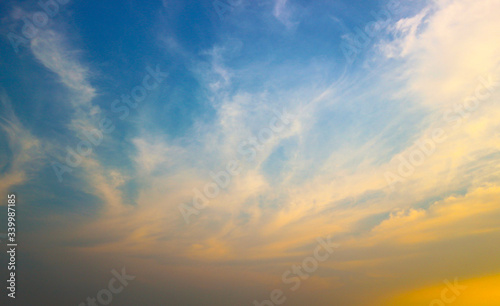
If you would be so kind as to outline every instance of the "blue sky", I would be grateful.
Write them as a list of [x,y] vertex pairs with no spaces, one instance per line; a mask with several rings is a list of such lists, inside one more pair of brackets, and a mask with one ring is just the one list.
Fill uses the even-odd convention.
[[[126,266],[138,278],[115,299],[117,305],[156,305],[167,298],[179,305],[200,305],[200,300],[219,305],[247,305],[267,299],[274,288],[283,288],[289,305],[324,305],[335,301],[342,305],[383,305],[402,303],[420,305],[417,296],[426,296],[428,305],[443,279],[464,278],[473,286],[498,281],[500,268],[491,254],[499,250],[488,242],[498,238],[499,195],[498,70],[500,59],[498,3],[492,0],[376,1],[303,1],[281,0],[249,1],[87,1],[51,2],[44,12],[36,1],[5,1],[0,6],[0,194],[17,193],[20,203],[19,227],[23,232],[25,248],[18,260],[41,279],[20,276],[35,294],[21,297],[26,305],[38,300],[58,304],[77,304],[100,289],[112,270]],[[282,273],[311,253],[317,238],[331,235],[340,246],[337,255],[320,265],[304,287],[293,294],[281,280]],[[66,293],[51,297],[40,292],[54,290],[67,287]],[[489,296],[492,292],[472,292],[469,297]],[[442,256],[448,256],[451,264],[439,265]],[[463,252],[464,245],[478,252]],[[69,281],[66,275],[79,275]]]

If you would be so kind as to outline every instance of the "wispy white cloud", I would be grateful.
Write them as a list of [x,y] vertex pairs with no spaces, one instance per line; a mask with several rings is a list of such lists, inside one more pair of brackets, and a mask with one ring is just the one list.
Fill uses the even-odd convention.
[[288,2],[288,0],[275,0],[274,4],[273,13],[274,17],[282,23],[288,28],[290,28],[298,24],[298,22],[294,21],[293,20],[293,15],[291,6]]
[[45,161],[45,156],[41,141],[31,134],[18,118],[13,110],[11,101],[4,90],[0,88],[0,107],[2,115],[0,115],[0,127],[5,134],[7,143],[6,149],[10,150],[10,154],[3,152],[6,156],[10,155],[12,157],[4,159],[9,161],[8,165],[0,165],[6,170],[0,177],[0,194],[5,195],[14,186],[23,184],[30,180],[38,169],[39,170]]
[[[291,69],[266,61],[237,66],[229,60],[241,47],[241,43],[218,44],[202,54],[208,58],[194,64],[191,70],[201,83],[204,99],[211,99],[214,120],[195,119],[194,127],[178,139],[170,139],[150,126],[144,116],[136,125],[131,142],[133,150],[121,152],[133,162],[131,173],[108,166],[92,156],[83,163],[85,191],[101,198],[107,205],[94,220],[62,235],[67,241],[75,237],[84,241],[100,235],[105,242],[76,247],[82,252],[106,254],[120,250],[129,256],[163,263],[158,271],[148,271],[152,276],[174,268],[179,275],[214,276],[208,272],[193,272],[192,265],[216,264],[224,269],[233,264],[252,268],[252,278],[268,284],[281,273],[267,267],[294,263],[316,237],[334,233],[346,252],[327,265],[316,281],[323,288],[341,284],[346,292],[325,294],[345,296],[376,279],[396,279],[399,271],[390,265],[396,260],[398,269],[420,254],[408,252],[405,248],[409,242],[429,245],[434,241],[467,237],[497,232],[494,217],[498,215],[498,165],[500,108],[494,103],[500,95],[497,91],[456,130],[443,120],[442,112],[453,108],[476,89],[478,75],[486,75],[498,63],[500,47],[496,38],[498,1],[440,1],[412,17],[399,20],[387,28],[395,38],[379,45],[385,58],[376,58],[379,69],[366,77],[365,71],[342,74],[336,81],[325,77],[321,65],[333,70],[329,63],[287,63]],[[227,162],[238,157],[238,145],[268,126],[274,112],[283,108],[296,115],[290,127],[265,144],[252,162],[241,159],[245,171],[231,179],[230,186],[219,193],[188,227],[184,223],[177,205],[192,202],[195,188],[201,190],[212,181],[210,173],[223,170]],[[59,36],[53,33],[33,45],[34,54],[43,65],[58,75],[64,85],[74,93],[74,122],[90,122],[99,114],[92,102],[96,92],[90,84],[88,71]],[[414,148],[415,141],[424,139],[437,127],[447,128],[447,138],[421,166],[393,192],[387,189],[384,173],[395,168],[398,154],[407,156]],[[293,25],[290,4],[285,0],[276,0],[273,15],[286,25]],[[133,176],[138,186],[134,205],[124,205],[123,187]],[[298,71],[310,81],[297,82],[292,73]],[[165,43],[174,51],[182,50],[173,39]],[[35,142],[26,137],[24,148],[36,148]],[[272,173],[265,167],[279,164],[281,168]],[[377,296],[376,289],[369,289],[370,297]],[[244,86],[257,80],[260,86]],[[469,212],[470,205],[477,205],[477,209]],[[481,225],[476,216],[487,221]]]
[[35,57],[48,69],[57,74],[61,82],[77,94],[74,97],[71,101],[76,106],[81,106],[85,105],[90,106],[91,101],[96,95],[96,91],[89,82],[90,73],[89,69],[81,65],[78,60],[78,51],[71,50],[65,42],[62,35],[52,30],[40,31],[39,35],[31,41],[31,49]]

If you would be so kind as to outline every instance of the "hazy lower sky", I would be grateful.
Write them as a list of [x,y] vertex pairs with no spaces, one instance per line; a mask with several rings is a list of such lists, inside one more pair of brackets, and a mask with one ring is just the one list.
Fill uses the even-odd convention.
[[[0,305],[244,305],[288,305],[313,306],[346,305],[500,305],[500,0],[359,1],[251,0],[181,1],[95,0],[5,0],[0,6],[0,233],[7,233],[7,195],[14,193],[17,199],[17,297],[13,301],[2,288]],[[1,235],[0,275],[4,284],[8,273],[5,240]]]

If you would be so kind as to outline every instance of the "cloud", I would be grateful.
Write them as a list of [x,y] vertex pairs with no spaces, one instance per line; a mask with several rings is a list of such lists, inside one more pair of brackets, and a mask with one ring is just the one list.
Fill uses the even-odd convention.
[[497,186],[487,186],[472,191],[461,197],[452,196],[446,199],[434,203],[427,209],[410,208],[405,210],[400,210],[391,214],[389,219],[385,220],[372,230],[373,239],[379,239],[389,243],[404,244],[411,244],[424,243],[434,241],[442,241],[465,235],[476,235],[490,231],[496,231],[500,230],[494,220],[496,215],[500,214],[500,206],[496,200],[500,194],[500,188]]
[[[71,120],[68,127],[75,137],[81,140],[87,140],[85,133],[95,130],[99,130],[99,124],[102,114],[100,107],[93,102],[96,96],[96,90],[90,83],[91,74],[90,69],[84,65],[79,57],[80,52],[70,45],[62,34],[52,29],[47,29],[39,32],[38,36],[31,40],[31,49],[36,59],[51,72],[56,74],[61,84],[69,91],[67,95],[71,112]],[[121,209],[123,204],[122,193],[119,188],[127,177],[120,170],[106,165],[95,152],[97,148],[93,145],[91,154],[82,158],[82,163],[78,166],[78,170],[71,173],[84,179],[85,183],[81,188],[85,192],[96,195],[103,200],[106,209]],[[64,158],[67,153],[67,145],[54,140],[50,154],[55,157],[61,156],[60,161],[65,164]],[[103,141],[109,141],[112,136],[104,135]]]
[[[400,294],[403,288],[420,288],[451,272],[473,277],[485,273],[493,259],[480,260],[464,251],[464,245],[486,251],[490,245],[474,243],[498,237],[499,197],[499,107],[495,103],[500,93],[495,91],[464,119],[455,107],[472,94],[480,83],[477,76],[496,75],[500,49],[493,30],[498,29],[497,1],[438,1],[413,16],[399,20],[387,28],[392,38],[378,45],[385,58],[375,57],[375,71],[342,71],[327,58],[272,60],[252,49],[257,55],[248,56],[244,38],[216,41],[187,65],[191,77],[200,83],[193,99],[207,102],[208,115],[189,117],[194,124],[181,133],[166,135],[165,119],[157,123],[144,115],[107,139],[121,148],[116,156],[92,154],[81,164],[80,185],[74,189],[97,197],[102,205],[89,222],[69,226],[46,239],[63,250],[103,258],[108,256],[141,265],[143,282],[180,280],[212,290],[219,285],[205,280],[221,280],[226,288],[234,281],[246,288],[256,281],[269,286],[280,285],[281,272],[310,254],[316,237],[332,234],[343,249],[321,268],[297,297],[297,303],[315,298],[318,305],[333,300],[346,304],[367,304],[383,295]],[[79,138],[84,130],[93,128],[102,112],[95,103],[98,85],[92,85],[92,72],[62,34],[47,30],[32,42],[33,54],[42,65],[56,75],[68,94],[72,112],[70,130]],[[11,113],[6,113],[3,126],[16,154],[12,169],[1,183],[6,186],[25,182],[29,176],[28,166],[41,146]],[[232,159],[238,159],[244,169],[186,225],[178,208],[181,203],[193,204],[194,191],[214,182],[211,173],[222,171]],[[438,128],[446,130],[446,141],[437,144],[434,152],[392,191],[387,188],[385,171],[397,171],[399,155],[407,157]],[[238,152],[238,147],[267,127],[277,111],[284,109],[296,115],[289,127],[264,144],[251,161]],[[292,5],[287,0],[276,0],[272,15],[288,27],[294,26]],[[172,35],[163,42],[174,53],[186,53]],[[435,254],[457,259],[444,266]],[[448,120],[443,116],[448,110],[458,119]],[[133,197],[127,189],[132,185],[135,190]],[[461,267],[465,259],[471,267]]]
[[96,95],[96,90],[90,84],[88,80],[90,74],[89,69],[81,65],[78,60],[78,52],[70,50],[62,35],[52,30],[40,31],[40,34],[31,41],[31,49],[36,59],[40,61],[46,68],[57,74],[61,82],[74,92],[75,96],[71,101],[74,105],[79,107],[86,106],[90,106],[93,99]]
[[45,156],[42,147],[41,141],[31,134],[21,122],[16,115],[11,102],[4,89],[0,89],[0,108],[2,111],[0,118],[0,128],[5,133],[7,146],[10,152],[1,152],[5,160],[9,160],[8,165],[1,165],[4,170],[0,179],[0,194],[4,195],[11,190],[14,186],[23,184],[31,179],[36,172],[43,165]]
[[498,28],[500,21],[495,18],[495,13],[499,8],[499,3],[495,1],[475,1],[463,0],[459,1],[440,1],[432,3],[412,18],[404,18],[388,29],[396,34],[396,39],[380,46],[390,56],[397,54],[405,60],[405,64],[401,66],[409,80],[410,91],[419,94],[421,103],[428,107],[439,108],[448,107],[468,94],[467,90],[475,85],[478,76],[497,71],[500,60],[500,46],[496,40],[491,38],[495,35],[493,29]]
[[287,0],[275,0],[274,5],[273,12],[273,16],[282,23],[288,28],[292,28],[294,26],[298,24],[298,22],[296,22],[292,21],[293,16],[291,7]]

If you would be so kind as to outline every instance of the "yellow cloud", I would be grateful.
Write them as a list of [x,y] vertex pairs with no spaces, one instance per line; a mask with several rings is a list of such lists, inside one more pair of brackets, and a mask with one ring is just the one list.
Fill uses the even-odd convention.
[[491,217],[500,213],[500,204],[498,200],[500,197],[500,187],[496,186],[489,186],[476,189],[463,197],[450,197],[442,201],[437,202],[430,206],[428,210],[418,209],[411,209],[407,211],[402,211],[392,214],[390,218],[384,221],[372,231],[372,238],[378,242],[385,241],[390,241],[397,243],[409,244],[441,240],[450,238],[463,236],[486,231],[494,231],[499,230],[498,220]]

